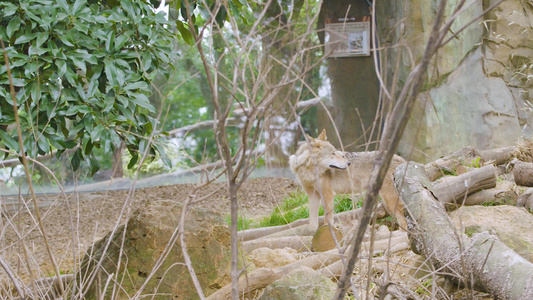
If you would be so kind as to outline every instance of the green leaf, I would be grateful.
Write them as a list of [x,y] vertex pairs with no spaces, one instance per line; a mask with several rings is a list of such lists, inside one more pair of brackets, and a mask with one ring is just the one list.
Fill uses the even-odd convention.
[[17,151],[19,150],[19,146],[17,141],[10,136],[7,132],[3,131],[0,130],[0,141],[1,141],[10,149]]
[[117,87],[118,85],[117,75],[117,71],[115,66],[111,61],[107,61],[107,59],[104,64],[105,64],[105,72],[107,79],[109,82],[111,87]]
[[6,35],[7,33],[8,38],[12,38],[11,37],[15,31],[19,29],[21,23],[21,19],[17,16],[15,16],[9,23],[6,30]]
[[34,81],[28,86],[32,100],[36,102],[40,100],[41,96],[41,92],[40,87],[38,82]]
[[130,160],[127,166],[128,169],[132,169],[135,165],[137,162],[139,158],[139,155],[136,153],[135,153]]
[[139,81],[132,83],[125,86],[124,89],[127,90],[135,90],[140,89],[146,91],[150,91],[150,89],[147,83],[143,81]]
[[81,149],[77,149],[73,155],[71,161],[71,163],[73,171],[77,171],[80,165],[80,163],[82,159]]
[[87,71],[85,61],[77,59],[78,58],[70,57],[72,61],[72,62],[75,66],[83,71],[83,73],[86,73]]
[[154,112],[155,110],[154,106],[151,105],[146,95],[139,93],[133,93],[129,95],[131,96],[130,101],[136,104],[141,107],[148,109],[150,112]]
[[18,9],[18,6],[12,5],[14,4],[4,2],[3,4],[5,5],[3,9],[2,10],[3,16],[6,17],[10,16],[14,14],[15,14]]
[[39,138],[38,142],[37,140],[38,146],[44,153],[46,153],[50,152],[50,145],[48,141],[44,135],[42,133],[39,137]]
[[93,176],[100,168],[99,164],[97,159],[91,156],[88,160],[89,165],[90,169],[89,176]]
[[192,46],[195,43],[194,38],[190,31],[186,28],[185,29],[184,23],[179,20],[176,21],[176,26],[182,37],[184,41],[188,44]]
[[114,31],[110,31],[107,36],[107,38],[105,44],[105,49],[109,52],[111,52],[111,45],[114,45],[115,43],[115,33]]
[[122,141],[120,137],[115,131],[115,130],[110,129],[109,131],[109,135],[113,143],[116,147],[119,147]]
[[14,43],[15,45],[23,43],[26,43],[34,39],[36,35],[37,34],[24,34],[26,35],[22,35],[17,38]]
[[108,113],[112,109],[115,102],[115,99],[112,97],[107,96],[104,100],[104,108],[103,113]]
[[149,52],[145,52],[143,55],[142,59],[143,71],[147,71],[150,70],[152,63],[152,56]]
[[102,124],[98,124],[90,133],[91,139],[94,141],[96,141],[100,139],[101,138],[101,134],[102,132],[105,128]]
[[87,155],[89,155],[91,153],[94,146],[94,144],[91,140],[87,140],[85,144],[84,150],[84,154]]
[[37,39],[36,42],[35,47],[40,47],[44,42],[48,40],[49,36],[49,33],[47,31],[43,31],[45,32],[42,32],[37,35]]
[[157,150],[159,153],[160,157],[164,164],[168,166],[170,168],[172,168],[172,162],[166,153],[165,148],[164,146],[158,143],[154,143],[153,145]]
[[80,10],[80,8],[84,6],[85,5],[87,1],[85,0],[76,0],[72,8],[72,15],[77,15]]
[[129,40],[129,36],[124,34],[120,35],[115,39],[114,49],[117,51],[122,49],[127,41]]
[[58,74],[61,78],[67,71],[67,65],[65,61],[63,60],[56,60],[55,63],[58,68]]

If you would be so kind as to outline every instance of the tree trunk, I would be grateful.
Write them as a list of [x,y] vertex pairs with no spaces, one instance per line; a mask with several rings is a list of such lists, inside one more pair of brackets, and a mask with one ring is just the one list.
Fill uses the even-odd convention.
[[[345,151],[375,150],[377,146],[378,133],[382,121],[376,119],[379,107],[379,82],[376,75],[376,68],[373,56],[360,56],[356,57],[327,58],[327,73],[331,86],[331,102],[328,106],[329,112],[320,107],[317,113],[317,121],[319,129],[325,128],[330,133],[338,132],[338,134],[330,134],[327,139],[338,148],[342,145]],[[370,16],[370,8],[367,1],[361,0],[344,0],[340,1],[327,1],[323,2],[318,23],[319,35],[322,44],[324,44],[324,33],[320,30],[325,28],[326,19],[335,19],[347,17],[361,17]]]
[[435,198],[431,190],[432,186],[424,171],[423,165],[411,162],[398,167],[395,173],[395,181],[401,197],[406,206],[406,213],[412,250],[425,257],[441,272],[447,274],[469,286],[475,287],[489,292],[499,299],[533,299],[533,264],[520,256],[496,238],[486,232],[475,234],[470,238],[457,232],[442,205]]
[[484,167],[470,171],[459,176],[452,176],[444,178],[440,182],[433,184],[433,191],[438,201],[446,205],[455,204],[463,205],[466,196],[481,190],[493,188],[496,186],[496,167],[489,165]]
[[518,161],[514,164],[513,174],[515,182],[517,185],[524,186],[533,187],[533,163]]

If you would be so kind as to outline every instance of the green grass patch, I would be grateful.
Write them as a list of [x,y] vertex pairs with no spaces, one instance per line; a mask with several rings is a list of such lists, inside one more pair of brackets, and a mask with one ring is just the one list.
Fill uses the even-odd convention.
[[[249,229],[254,227],[251,220],[245,217],[241,216],[238,217],[238,221],[237,228],[238,226],[238,231]],[[226,222],[230,227],[231,225],[231,216],[227,216],[226,218]]]
[[[276,207],[270,216],[263,219],[259,222],[259,227],[263,227],[284,225],[300,219],[308,218],[309,216],[308,200],[308,196],[303,192],[299,191],[295,191],[283,200],[283,203]],[[334,198],[334,212],[337,213],[347,211],[353,209],[353,202],[351,198],[346,195],[339,195]],[[361,199],[356,203],[356,207],[362,207],[362,201]],[[319,214],[321,217],[324,213],[322,205],[319,210]]]

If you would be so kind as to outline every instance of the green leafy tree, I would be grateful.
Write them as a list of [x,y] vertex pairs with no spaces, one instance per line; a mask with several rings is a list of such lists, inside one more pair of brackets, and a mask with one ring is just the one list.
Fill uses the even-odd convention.
[[[157,143],[149,143],[147,136],[159,136],[156,130],[159,126],[155,109],[148,98],[152,92],[151,81],[156,75],[166,74],[165,68],[170,64],[173,35],[163,14],[156,14],[150,2],[139,0],[105,1],[69,0],[21,0],[0,2],[0,38],[4,41],[16,95],[25,151],[29,156],[48,153],[56,148],[58,157],[66,150],[78,147],[71,159],[72,167],[76,170],[84,159],[88,162],[93,173],[98,169],[98,163],[93,154],[93,149],[99,148],[110,154],[123,141],[132,155],[130,166],[134,165],[146,149],[153,154],[163,148]],[[13,129],[14,115],[6,64],[2,61],[0,68],[0,147],[19,153],[18,136]]]

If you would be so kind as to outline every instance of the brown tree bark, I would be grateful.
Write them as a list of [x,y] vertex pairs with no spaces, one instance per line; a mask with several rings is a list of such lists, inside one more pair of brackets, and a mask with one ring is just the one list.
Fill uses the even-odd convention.
[[533,264],[521,257],[495,237],[486,232],[475,234],[470,238],[457,232],[442,205],[437,201],[431,190],[432,186],[420,164],[412,162],[401,166],[395,171],[396,185],[400,192],[400,196],[406,206],[411,248],[414,252],[424,256],[432,263],[439,272],[446,273],[454,279],[463,282],[468,286],[487,291],[499,299],[533,299]]

